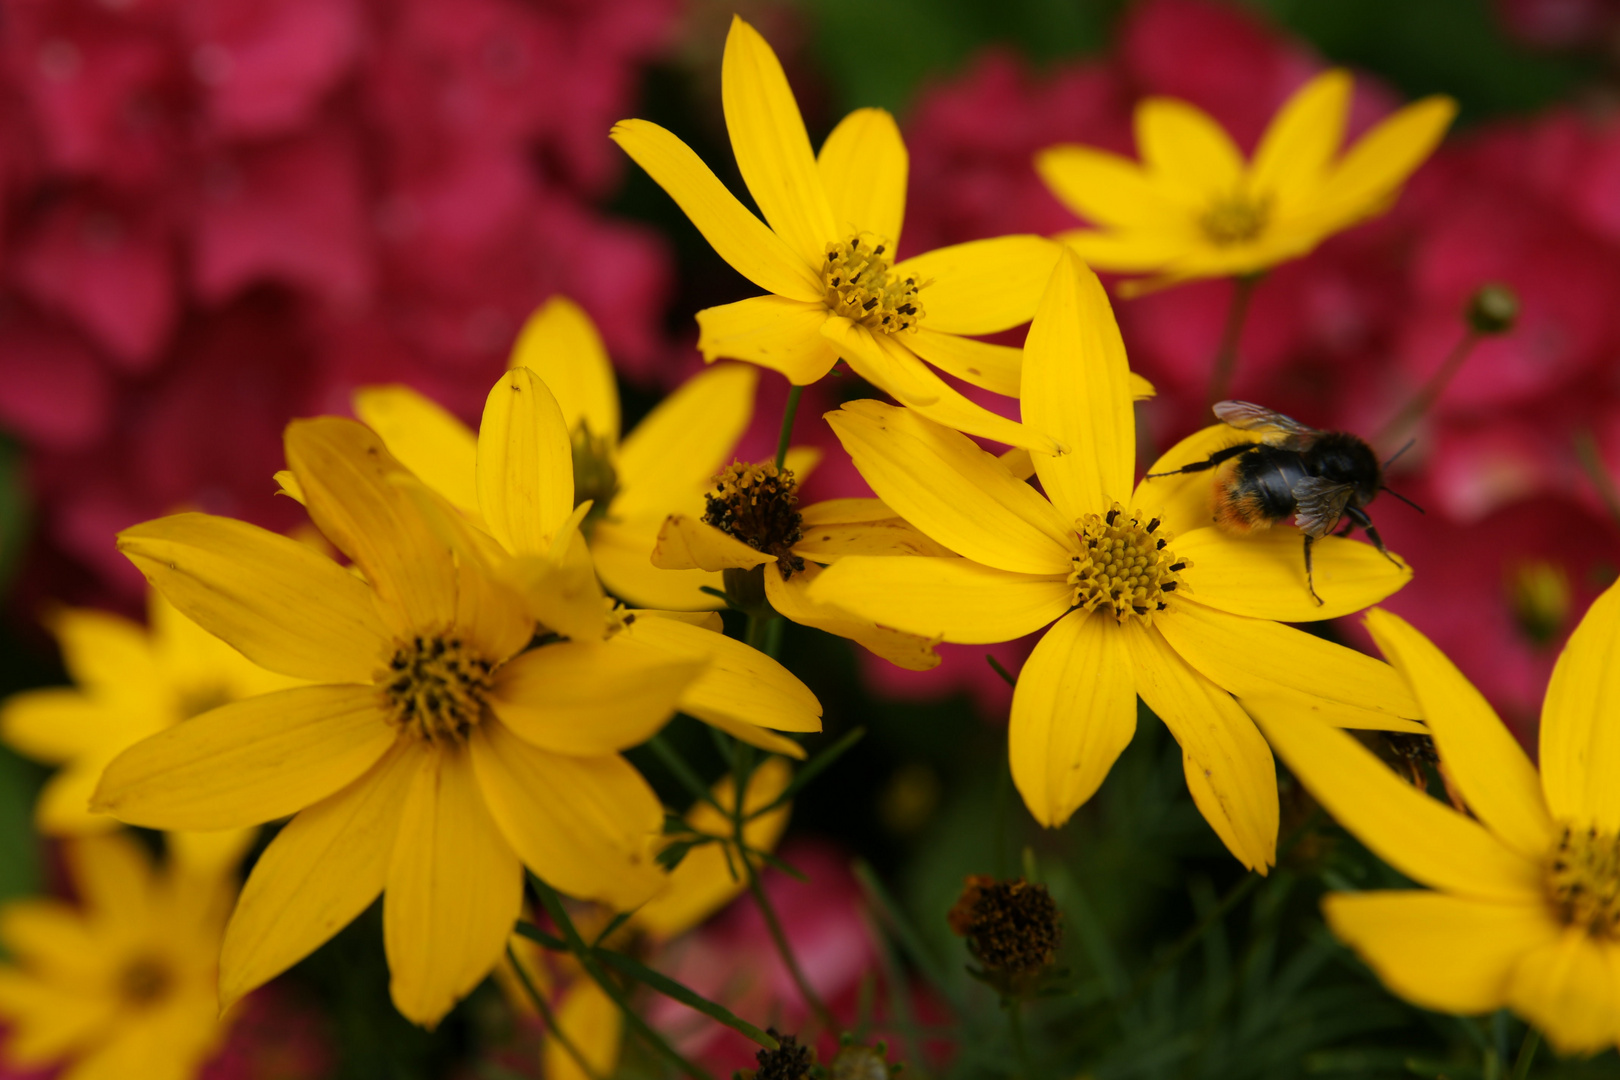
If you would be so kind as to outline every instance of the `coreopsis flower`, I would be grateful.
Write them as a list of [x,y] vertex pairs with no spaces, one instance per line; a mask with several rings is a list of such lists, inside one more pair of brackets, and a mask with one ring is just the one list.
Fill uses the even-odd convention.
[[67,867],[81,904],[77,907],[56,899],[20,899],[0,907],[0,939],[11,961],[0,967],[0,1017],[10,1029],[0,1060],[25,1069],[71,1061],[60,1075],[63,1080],[139,1077],[155,1080],[190,1080],[220,1043],[228,1023],[220,1019],[216,977],[221,936],[235,893],[234,867],[191,868],[176,860],[158,870],[132,836],[122,833],[74,838],[63,845]]
[[1539,772],[1483,697],[1441,651],[1405,621],[1379,609],[1368,614],[1367,628],[1425,708],[1426,719],[1449,786],[1466,801],[1466,814],[1430,798],[1388,770],[1359,742],[1290,708],[1259,715],[1268,737],[1287,765],[1335,818],[1387,863],[1427,889],[1329,894],[1322,905],[1330,928],[1357,951],[1392,992],[1425,1008],[1466,1015],[1510,1008],[1540,1029],[1561,1053],[1580,1053],[1620,1045],[1620,986],[1613,961],[1620,942],[1620,746],[1612,726],[1620,688],[1620,586],[1611,586],[1589,609],[1559,658],[1543,704]]
[[[405,471],[370,430],[350,420],[323,418],[289,424],[285,445],[290,472],[316,525],[359,573],[298,542],[235,520],[187,513],[135,526],[119,535],[119,547],[171,603],[256,663],[309,684],[224,705],[137,744],[109,764],[92,805],[128,822],[159,828],[236,828],[294,815],[256,864],[225,934],[219,992],[227,1005],[313,951],[382,894],[393,1002],[409,1019],[431,1026],[490,972],[519,913],[524,865],[573,895],[634,907],[663,883],[650,853],[664,818],[657,796],[618,751],[645,739],[667,721],[707,660],[647,647],[598,618],[562,640],[553,623],[537,626],[528,602],[472,559],[457,557]],[[567,488],[549,488],[534,453],[538,394],[512,392],[502,381],[492,403],[512,453],[480,460],[487,514],[511,541],[542,551],[573,525]]]
[[[799,743],[770,731],[819,732],[821,705],[807,687],[772,658],[722,633],[718,615],[616,609],[603,592],[587,545],[578,529],[595,504],[577,501],[573,430],[547,384],[525,367],[510,369],[490,392],[471,456],[448,415],[428,416],[425,402],[416,403],[416,417],[438,433],[414,439],[401,434],[398,415],[378,417],[426,470],[417,476],[430,498],[436,527],[451,537],[458,556],[522,596],[535,620],[566,636],[583,640],[617,634],[673,661],[698,661],[704,668],[679,691],[679,710],[762,749],[795,757],[806,756]],[[630,472],[652,485],[692,471],[684,450],[706,441],[697,402],[683,398],[675,429],[653,416],[647,445],[636,444],[636,459],[659,458],[662,466],[633,464]],[[737,387],[719,378],[692,392],[720,406]],[[528,524],[537,512],[568,527],[536,534]],[[295,477],[278,474],[289,494],[302,498]],[[659,500],[645,488],[634,497]],[[569,368],[563,377],[579,380],[579,372]]]
[[[148,597],[148,628],[108,612],[64,608],[47,620],[61,647],[64,663],[76,685],[25,691],[9,697],[0,708],[0,738],[22,754],[63,767],[46,785],[36,807],[35,824],[46,836],[65,836],[107,831],[119,827],[117,819],[90,810],[90,798],[107,764],[128,746],[220,705],[295,685],[299,681],[261,668],[175,610],[155,591]],[[210,857],[230,867],[253,837],[254,829],[176,833],[169,837],[193,862]]]
[[1216,121],[1186,101],[1150,97],[1136,107],[1135,125],[1140,164],[1098,149],[1076,145],[1053,146],[1036,154],[1035,166],[1057,197],[1096,227],[1064,233],[1061,238],[1097,269],[1154,274],[1156,283],[1256,273],[1309,252],[1325,238],[1389,207],[1407,177],[1432,153],[1455,113],[1455,102],[1443,96],[1428,97],[1387,117],[1340,156],[1352,89],[1351,75],[1337,68],[1314,77],[1284,105],[1267,128],[1250,162]]
[[[1271,755],[1247,711],[1250,697],[1284,698],[1344,726],[1418,730],[1419,705],[1388,665],[1282,624],[1352,613],[1396,590],[1410,575],[1364,543],[1331,537],[1316,570],[1321,608],[1306,589],[1301,534],[1290,526],[1238,539],[1212,525],[1210,480],[1187,474],[1131,486],[1135,433],[1125,354],[1101,283],[1072,253],[1060,260],[1026,342],[1023,417],[1074,448],[1063,456],[1031,455],[1046,497],[966,438],[908,410],[870,401],[852,402],[827,417],[879,499],[957,557],[846,557],[830,565],[810,589],[811,598],[895,628],[968,644],[1012,640],[1051,624],[1022,669],[1013,697],[1009,735],[1012,775],[1032,814],[1045,826],[1059,826],[1094,793],[1135,730],[1138,695],[1163,720],[1182,746],[1186,778],[1195,802],[1226,845],[1245,865],[1263,871],[1274,859],[1279,806]],[[1201,458],[1231,439],[1231,431],[1214,427],[1182,441],[1149,471],[1158,473]]]
[[[751,418],[757,370],[741,365],[724,365],[694,377],[653,409],[629,435],[621,437],[620,408],[612,364],[592,321],[576,304],[561,297],[550,300],[530,318],[514,345],[509,366],[529,368],[543,380],[557,400],[571,439],[575,503],[593,502],[581,526],[600,577],[609,591],[633,604],[670,609],[693,610],[716,607],[717,602],[700,587],[721,588],[720,574],[700,571],[657,571],[648,560],[661,525],[669,513],[701,511],[707,481],[724,463]],[[390,452],[468,515],[478,515],[474,465],[478,436],[437,404],[408,386],[362,388],[354,397],[355,414],[382,437]]]
[[770,294],[699,311],[699,347],[707,361],[725,356],[772,368],[800,386],[821,379],[840,357],[869,382],[937,421],[992,440],[1051,451],[1058,448],[1047,434],[1027,429],[968,400],[930,370],[929,364],[963,381],[1011,397],[1018,393],[1020,350],[968,337],[997,332],[1028,322],[1055,259],[1057,247],[1036,236],[1008,236],[947,247],[897,262],[908,172],[906,149],[891,114],[879,109],[860,109],[844,118],[814,155],[799,110],[775,52],[748,23],[734,17],[727,40],[722,69],[722,95],[731,143],[742,177],[768,225],[747,210],[689,148],[670,132],[646,120],[622,120],[611,136],[676,202],[720,255],[744,276]]

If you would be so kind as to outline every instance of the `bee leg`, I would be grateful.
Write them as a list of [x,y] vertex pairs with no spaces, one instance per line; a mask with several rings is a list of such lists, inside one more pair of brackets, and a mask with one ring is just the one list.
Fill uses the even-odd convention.
[[1237,456],[1261,444],[1245,442],[1217,451],[1204,460],[1186,465],[1180,468],[1160,473],[1151,473],[1146,475],[1145,479],[1149,479],[1187,473],[1195,473],[1210,469],[1231,458]]
[[1355,524],[1360,526],[1378,551],[1396,566],[1401,569],[1407,569],[1393,554],[1388,551],[1380,535],[1365,512],[1356,507],[1346,507],[1346,514]]
[[1311,596],[1318,606],[1322,606],[1324,602],[1316,592],[1314,588],[1312,565],[1312,546],[1315,538],[1307,532],[1304,536],[1304,559],[1307,578],[1307,587]]

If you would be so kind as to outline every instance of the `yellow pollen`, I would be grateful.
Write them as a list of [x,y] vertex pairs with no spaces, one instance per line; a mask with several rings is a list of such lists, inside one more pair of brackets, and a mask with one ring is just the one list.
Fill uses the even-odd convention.
[[1239,193],[1219,199],[1211,204],[1198,221],[1208,240],[1221,247],[1250,242],[1259,237],[1269,222],[1271,207],[1269,197],[1252,198]]
[[1145,522],[1116,503],[1105,515],[1087,514],[1076,523],[1083,554],[1073,557],[1073,567],[1068,580],[1074,588],[1073,605],[1085,610],[1111,613],[1121,624],[1133,616],[1147,622],[1154,612],[1166,609],[1171,592],[1187,589],[1180,573],[1191,565],[1187,559],[1177,559],[1167,547],[1169,536],[1160,532],[1160,521],[1156,517]]
[[117,977],[117,991],[120,998],[127,1004],[134,1007],[147,1007],[155,1004],[168,996],[175,979],[169,965],[157,958],[149,955],[138,955],[128,960],[119,971]]
[[394,724],[426,741],[463,742],[474,725],[481,719],[485,698],[492,685],[492,664],[472,651],[458,638],[436,634],[420,635],[399,643],[379,684],[384,686]]
[[1546,893],[1558,918],[1567,926],[1583,929],[1592,937],[1620,942],[1620,835],[1600,832],[1594,827],[1579,828],[1566,824],[1562,829],[1560,841],[1546,862],[1544,877]]
[[924,313],[918,301],[918,290],[928,282],[919,282],[913,275],[902,278],[891,275],[892,247],[886,241],[861,232],[845,242],[827,244],[823,268],[826,306],[834,314],[843,316],[872,330],[891,334],[901,331],[915,331]]

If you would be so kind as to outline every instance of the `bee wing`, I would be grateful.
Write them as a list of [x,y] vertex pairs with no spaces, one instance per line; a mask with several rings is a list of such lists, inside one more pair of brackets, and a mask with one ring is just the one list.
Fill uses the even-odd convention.
[[1298,527],[1309,536],[1319,539],[1331,532],[1337,525],[1354,491],[1354,485],[1330,481],[1319,477],[1306,477],[1294,485],[1291,492],[1296,502],[1295,516]]
[[1319,432],[1280,413],[1246,401],[1225,400],[1215,404],[1212,409],[1217,419],[1231,427],[1265,433],[1264,441],[1270,445],[1303,447]]

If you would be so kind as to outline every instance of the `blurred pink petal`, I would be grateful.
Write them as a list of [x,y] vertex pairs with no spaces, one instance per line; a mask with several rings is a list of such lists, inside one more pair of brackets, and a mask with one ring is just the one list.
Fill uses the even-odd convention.
[[77,335],[13,303],[0,307],[0,425],[23,440],[56,450],[74,450],[87,446],[98,437],[113,408],[110,378],[91,348]]

